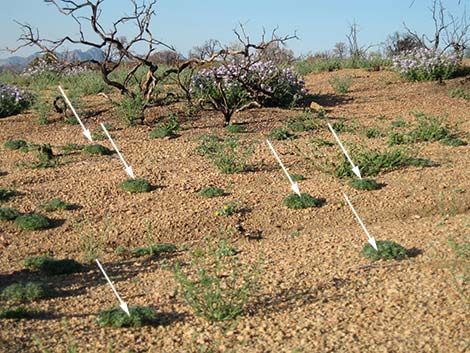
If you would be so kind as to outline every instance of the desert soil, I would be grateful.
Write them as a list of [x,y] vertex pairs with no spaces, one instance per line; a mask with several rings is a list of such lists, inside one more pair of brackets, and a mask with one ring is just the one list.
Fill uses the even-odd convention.
[[[224,176],[206,159],[195,152],[200,136],[209,134],[226,135],[220,115],[206,111],[193,118],[185,118],[178,138],[148,140],[153,123],[179,107],[156,108],[148,112],[145,126],[124,129],[118,114],[104,99],[87,97],[91,110],[108,109],[99,115],[86,119],[85,123],[94,131],[102,121],[120,127],[112,132],[116,143],[137,176],[148,179],[156,188],[149,193],[129,194],[118,187],[127,176],[117,156],[91,157],[78,154],[67,156],[58,167],[38,170],[18,167],[18,163],[33,158],[32,154],[0,148],[0,188],[15,187],[18,195],[5,204],[25,212],[35,211],[39,203],[58,197],[81,206],[77,210],[47,213],[58,224],[54,229],[21,233],[11,223],[3,222],[0,229],[0,288],[18,281],[38,279],[38,275],[23,269],[25,257],[46,254],[85,262],[84,237],[92,237],[100,248],[99,258],[113,280],[122,298],[130,305],[150,306],[166,317],[165,324],[134,329],[100,328],[96,322],[99,311],[119,304],[93,261],[84,273],[41,278],[64,292],[61,296],[35,303],[45,314],[36,320],[0,320],[0,352],[40,352],[42,347],[53,352],[65,352],[70,341],[76,343],[79,352],[107,352],[111,344],[114,352],[439,352],[470,352],[469,306],[453,281],[448,264],[452,256],[447,238],[462,240],[470,234],[470,146],[450,147],[436,142],[411,145],[418,157],[429,159],[439,164],[432,168],[408,167],[380,174],[375,178],[386,186],[371,192],[352,189],[346,182],[318,170],[306,157],[322,163],[311,141],[319,138],[334,142],[324,119],[322,129],[298,134],[294,141],[272,141],[289,171],[307,177],[298,183],[302,192],[327,199],[324,207],[299,210],[286,209],[281,200],[290,193],[289,184],[264,140],[272,129],[301,114],[301,110],[257,109],[241,113],[233,119],[246,126],[247,132],[240,135],[245,143],[255,142],[252,171]],[[441,116],[467,141],[470,133],[470,100],[448,97],[449,88],[470,87],[468,79],[460,78],[438,83],[407,83],[388,71],[343,70],[338,73],[354,77],[350,93],[337,96],[328,82],[335,73],[310,74],[306,79],[307,88],[326,109],[328,119],[356,126],[355,131],[339,134],[348,147],[363,145],[386,149],[386,138],[366,139],[364,129],[373,127],[389,132],[391,122],[398,119],[416,123],[412,110]],[[174,261],[189,263],[187,248],[203,246],[206,235],[214,239],[224,236],[238,249],[240,262],[253,263],[264,257],[259,291],[249,302],[243,315],[229,323],[215,324],[195,315],[176,290],[177,285],[169,268]],[[19,138],[36,143],[49,143],[56,149],[68,143],[86,144],[78,125],[66,125],[58,119],[50,125],[38,125],[32,112],[0,120],[0,142]],[[358,254],[368,239],[343,199],[343,191],[347,194],[370,232],[378,240],[394,240],[419,254],[402,261],[371,262]],[[145,246],[150,236],[153,242],[174,244],[181,248],[174,256],[132,259],[121,257],[114,252],[118,246],[132,247]],[[248,211],[225,218],[213,213],[232,199]],[[209,184],[228,190],[227,196],[204,200],[196,192]],[[249,239],[246,232],[263,235],[260,240]],[[340,149],[335,145],[326,149],[336,156]],[[244,230],[221,233],[223,227]],[[98,142],[111,148],[109,141]]]

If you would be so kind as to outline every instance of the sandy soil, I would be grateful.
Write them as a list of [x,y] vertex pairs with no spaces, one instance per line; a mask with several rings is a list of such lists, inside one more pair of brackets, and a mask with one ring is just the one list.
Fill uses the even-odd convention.
[[[151,110],[146,118],[149,125],[113,131],[116,143],[138,177],[146,178],[157,188],[148,194],[128,194],[117,186],[127,177],[117,156],[89,157],[78,154],[63,159],[64,163],[55,168],[35,170],[17,167],[17,163],[32,158],[32,154],[0,148],[0,188],[15,187],[19,195],[6,203],[25,213],[35,210],[37,204],[55,197],[80,205],[80,209],[48,213],[59,226],[45,231],[21,232],[5,221],[0,227],[0,288],[16,281],[37,279],[39,275],[23,270],[23,261],[27,256],[47,254],[84,261],[83,236],[93,237],[101,248],[100,259],[114,281],[121,296],[129,305],[144,305],[153,307],[168,318],[165,325],[135,329],[102,329],[95,323],[99,311],[118,304],[95,264],[91,263],[83,274],[42,278],[63,291],[65,295],[35,303],[45,314],[38,320],[0,320],[0,350],[7,352],[39,352],[38,342],[53,352],[65,352],[68,342],[76,342],[79,352],[106,352],[111,344],[114,352],[416,352],[470,352],[470,332],[469,307],[456,288],[446,265],[451,253],[447,240],[450,235],[458,240],[468,237],[470,224],[470,146],[450,147],[435,143],[420,143],[413,146],[418,156],[439,163],[433,168],[410,167],[381,174],[375,179],[387,186],[374,192],[357,191],[347,186],[345,181],[320,172],[305,157],[315,158],[310,140],[320,138],[334,142],[326,126],[318,131],[300,133],[296,140],[273,142],[289,171],[302,174],[307,178],[299,183],[301,191],[327,199],[326,205],[317,209],[291,210],[282,206],[282,199],[290,192],[289,184],[264,141],[272,128],[282,126],[288,118],[297,116],[302,112],[277,109],[258,109],[241,113],[234,119],[247,127],[248,132],[240,135],[244,143],[254,142],[253,171],[223,176],[206,159],[195,152],[199,137],[205,134],[225,135],[221,116],[206,111],[197,118],[186,119],[179,137],[174,139],[148,140],[150,123],[166,114],[168,107]],[[392,121],[399,119],[414,123],[413,110],[442,116],[468,141],[470,132],[470,100],[449,97],[448,89],[470,86],[468,79],[461,78],[448,81],[444,84],[402,82],[390,71],[343,70],[338,74],[353,76],[353,84],[348,94],[337,96],[328,82],[335,73],[312,74],[307,77],[307,86],[317,102],[326,107],[329,119],[355,125],[357,131],[339,134],[347,146],[362,144],[386,149],[385,138],[367,139],[362,131],[371,126],[388,132]],[[244,231],[224,235],[239,251],[240,260],[251,264],[264,254],[264,264],[259,293],[250,300],[246,312],[233,323],[212,324],[196,316],[175,291],[177,287],[172,273],[161,264],[174,261],[189,262],[189,254],[183,250],[168,258],[124,259],[114,253],[117,246],[134,247],[145,245],[149,221],[155,226],[150,236],[154,241],[194,247],[202,244],[205,236],[220,237],[220,227],[241,225]],[[0,142],[20,138],[36,143],[49,143],[55,147],[70,143],[85,144],[80,127],[57,122],[44,126],[38,125],[31,113],[0,120]],[[390,261],[372,264],[358,254],[367,238],[344,201],[341,192],[346,192],[372,235],[378,240],[392,240],[420,251],[418,256],[399,262]],[[225,218],[215,216],[214,212],[226,202],[234,200],[249,212]],[[110,110],[85,122],[93,131],[102,121],[122,127],[116,111]],[[196,192],[209,184],[227,189],[228,196],[204,200]],[[96,99],[89,99],[91,109],[106,108],[106,103]],[[262,233],[262,240],[250,240],[244,232]],[[340,150],[335,146],[327,148],[335,155]]]

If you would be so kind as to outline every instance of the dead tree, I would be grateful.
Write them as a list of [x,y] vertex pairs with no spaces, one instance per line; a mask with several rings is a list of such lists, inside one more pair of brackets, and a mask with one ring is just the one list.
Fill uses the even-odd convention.
[[404,26],[408,35],[409,35],[419,42],[422,47],[429,49],[445,51],[452,48],[458,55],[463,55],[463,53],[467,47],[470,39],[468,36],[470,25],[467,21],[466,11],[464,11],[461,17],[457,18],[452,14],[447,11],[440,0],[434,0],[431,9],[432,17],[434,25],[434,32],[431,38],[425,34],[420,35],[415,31],[411,29],[404,22]]
[[[158,67],[150,58],[158,47],[163,47],[174,52],[174,48],[154,38],[150,28],[156,2],[155,0],[138,4],[136,0],[131,0],[133,7],[132,12],[113,21],[110,29],[105,29],[101,19],[104,0],[87,1],[57,0],[43,0],[48,4],[52,4],[61,14],[71,17],[78,27],[78,35],[74,36],[68,35],[57,40],[53,40],[41,38],[39,31],[28,24],[17,22],[21,26],[22,33],[19,39],[21,45],[8,51],[13,53],[24,47],[35,46],[54,60],[64,65],[72,65],[72,63],[63,61],[58,54],[67,45],[78,45],[100,49],[104,56],[100,59],[90,59],[74,62],[73,65],[92,65],[98,68],[105,83],[116,88],[124,95],[134,98],[140,93],[147,104],[150,100],[158,80],[156,74]],[[140,92],[135,92],[131,87],[131,81],[136,79],[136,71],[143,66],[148,70],[144,81],[140,83]],[[125,78],[122,82],[112,79],[111,74],[119,68],[124,66],[128,68]],[[122,26],[129,23],[134,24],[135,32],[131,38],[122,37]],[[92,41],[85,33],[85,27],[91,29],[97,39]],[[146,48],[144,55],[137,54],[135,48],[144,44]]]

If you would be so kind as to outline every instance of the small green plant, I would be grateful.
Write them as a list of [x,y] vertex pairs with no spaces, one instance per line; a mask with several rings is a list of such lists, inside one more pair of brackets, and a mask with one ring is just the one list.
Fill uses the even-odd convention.
[[44,284],[33,282],[28,282],[24,283],[18,283],[12,284],[2,290],[0,296],[4,300],[18,302],[29,302],[51,297],[55,295],[55,291],[51,288]]
[[366,137],[370,139],[373,138],[378,138],[383,136],[383,134],[379,129],[375,128],[370,128],[366,130]]
[[222,140],[215,136],[209,135],[201,138],[201,142],[197,149],[198,153],[208,158],[211,162],[221,173],[226,174],[240,173],[248,169],[248,160],[253,152],[253,145],[244,148],[236,138],[228,137]]
[[300,196],[294,193],[289,195],[283,200],[283,204],[287,207],[293,209],[302,209],[312,207],[321,207],[326,203],[326,199],[320,199],[312,197],[311,195],[303,192]]
[[8,190],[0,188],[0,202],[5,202],[9,200],[9,199],[15,195],[15,192]]
[[246,131],[246,130],[245,126],[238,124],[230,124],[226,126],[225,129],[228,133],[233,134],[242,133]]
[[39,97],[36,101],[32,107],[32,109],[36,111],[38,121],[39,125],[45,125],[49,124],[48,115],[51,109],[51,105],[48,102],[44,97]]
[[92,263],[97,258],[98,258],[101,252],[102,248],[92,235],[82,235],[81,238],[81,250],[83,251],[86,263]]
[[221,188],[216,187],[212,186],[208,186],[201,189],[198,193],[201,196],[207,198],[211,198],[215,197],[224,196],[225,195],[225,191]]
[[19,305],[21,306],[9,306],[0,308],[0,318],[3,319],[31,319],[37,317],[40,313],[36,310],[31,309],[25,306]]
[[131,306],[127,309],[129,309],[130,317],[119,307],[115,307],[102,311],[99,315],[97,320],[99,325],[103,327],[112,327],[116,328],[129,327],[141,327],[147,325],[157,325],[160,321],[157,314],[153,308],[140,306]]
[[468,143],[458,138],[450,136],[449,136],[440,140],[439,142],[444,145],[454,147],[466,146],[467,144]]
[[447,126],[443,123],[442,119],[436,116],[431,116],[421,113],[414,113],[419,122],[418,126],[409,133],[410,138],[415,142],[430,142],[439,141],[443,139],[448,137],[450,133]]
[[235,256],[238,252],[238,250],[234,247],[229,244],[224,238],[217,243],[215,251],[215,255],[220,257],[231,256]]
[[390,146],[405,144],[407,143],[407,139],[406,136],[400,133],[394,132],[392,132],[389,136],[389,137],[387,141],[387,145]]
[[216,217],[217,216],[222,216],[227,217],[239,212],[241,211],[239,209],[235,202],[230,202],[226,204],[221,208],[219,209],[215,212]]
[[376,241],[378,251],[373,248],[369,243],[365,244],[363,248],[360,253],[365,257],[373,261],[382,260],[402,260],[408,257],[408,252],[404,247],[397,243],[393,241]]
[[50,168],[56,167],[58,165],[58,161],[57,156],[53,155],[52,147],[48,144],[44,144],[39,146],[32,146],[37,152],[36,156],[38,160],[31,164],[31,168],[35,169]]
[[297,136],[294,134],[290,133],[287,129],[281,128],[273,128],[270,133],[270,137],[275,140],[286,140],[295,139]]
[[26,231],[39,230],[47,229],[53,227],[50,219],[43,215],[35,213],[29,213],[22,215],[18,216],[14,221],[15,226],[20,230]]
[[347,76],[341,77],[339,75],[335,75],[329,80],[330,84],[334,90],[337,94],[344,94],[348,93],[353,82],[353,80],[351,76]]
[[150,244],[149,246],[145,247],[140,247],[136,248],[131,251],[131,255],[135,257],[149,256],[153,256],[158,255],[162,253],[172,253],[177,251],[177,247],[175,245],[171,244]]
[[297,181],[301,181],[305,180],[305,179],[304,175],[300,174],[290,174],[290,178],[291,176],[292,181],[296,182]]
[[70,143],[61,147],[60,148],[63,154],[67,155],[77,151],[82,151],[85,147],[85,145],[81,145]]
[[400,120],[396,120],[391,122],[391,126],[395,128],[407,127],[409,125],[405,120],[399,119]]
[[60,210],[70,210],[74,208],[74,205],[63,200],[59,198],[56,198],[49,201],[42,203],[37,206],[38,208],[47,212],[55,211]]
[[352,127],[348,126],[345,122],[341,121],[337,122],[335,122],[331,124],[332,128],[336,131],[334,132],[353,132],[354,130]]
[[149,135],[149,138],[153,139],[158,138],[171,137],[175,137],[178,130],[180,130],[180,126],[176,115],[172,113],[170,113],[167,118],[167,122],[154,129]]
[[22,147],[26,147],[28,145],[26,141],[22,140],[7,140],[4,144],[5,149],[10,150],[18,150],[22,148]]
[[453,89],[448,92],[450,97],[455,98],[462,98],[468,100],[470,100],[470,91],[460,88],[456,88],[458,89]]
[[376,190],[382,188],[382,184],[377,183],[374,179],[353,179],[347,184],[350,186],[355,189],[360,190]]
[[136,95],[135,97],[124,96],[119,105],[119,109],[123,120],[123,124],[127,127],[134,126],[138,124],[142,125],[144,121],[144,113],[145,105],[140,95]]
[[17,210],[13,208],[7,208],[9,207],[5,208],[0,208],[0,221],[12,221],[16,219],[16,218],[20,216],[20,212]]
[[69,274],[83,271],[83,265],[72,259],[56,259],[46,256],[34,256],[28,258],[24,261],[25,268],[43,273],[47,275],[54,275]]
[[190,266],[181,267],[178,262],[173,269],[175,279],[181,289],[184,300],[194,311],[197,316],[201,316],[212,322],[225,321],[234,319],[242,313],[247,302],[257,289],[257,282],[260,271],[259,264],[248,266],[240,263],[237,257],[227,253],[216,244],[215,248],[209,241],[204,251],[199,247],[198,254],[191,252],[193,259]]
[[83,153],[90,155],[111,155],[112,153],[112,151],[106,147],[99,144],[94,144],[90,145],[86,145],[83,149]]
[[145,179],[141,178],[136,178],[138,179],[129,179],[124,181],[119,185],[122,189],[131,193],[138,193],[149,192],[153,189],[152,188],[151,184]]

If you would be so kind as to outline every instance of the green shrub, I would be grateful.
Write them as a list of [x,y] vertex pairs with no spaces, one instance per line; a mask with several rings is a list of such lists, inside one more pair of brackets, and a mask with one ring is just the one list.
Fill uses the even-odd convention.
[[369,138],[378,138],[383,136],[382,132],[376,128],[368,128],[366,132],[366,137]]
[[22,147],[26,147],[28,145],[26,141],[22,140],[7,140],[4,144],[5,149],[10,150],[18,150],[22,148]]
[[292,180],[292,181],[296,182],[297,181],[301,181],[305,180],[305,177],[301,174],[290,174],[290,176]]
[[391,126],[397,128],[403,127],[407,127],[409,124],[404,120],[396,120],[391,123]]
[[230,202],[226,204],[221,208],[219,209],[215,212],[216,217],[217,216],[222,216],[227,217],[239,212],[241,211],[239,209],[235,202]]
[[407,140],[406,136],[400,133],[394,132],[392,132],[389,136],[387,143],[388,146],[399,145],[407,143]]
[[393,241],[376,241],[378,251],[375,250],[369,243],[365,244],[363,248],[360,253],[365,257],[373,261],[382,260],[400,260],[404,259],[408,257],[407,251],[404,247],[397,243]]
[[167,122],[154,129],[154,130],[150,132],[149,137],[151,139],[169,137],[175,137],[178,130],[180,130],[180,126],[178,122],[176,114],[170,113],[167,119]]
[[234,319],[242,313],[250,297],[256,292],[259,273],[259,263],[250,266],[240,263],[237,257],[222,250],[220,246],[215,246],[208,245],[190,253],[193,257],[191,265],[182,267],[177,262],[173,270],[175,279],[179,283],[184,300],[193,310],[197,316],[201,316],[212,322],[225,321]]
[[112,151],[106,147],[99,144],[93,144],[91,145],[87,145],[83,148],[83,152],[86,154],[91,155],[111,155],[112,153]]
[[34,96],[15,86],[11,86],[0,83],[0,118],[11,116],[18,114],[22,112],[33,104],[34,100]]
[[138,193],[149,192],[153,189],[152,188],[151,184],[145,179],[141,178],[136,178],[138,179],[130,179],[123,181],[123,182],[119,184],[122,189],[131,193]]
[[335,75],[329,80],[330,84],[334,90],[337,94],[344,94],[348,93],[351,85],[352,85],[353,81],[352,77],[351,76],[347,76],[341,77],[339,75]]
[[[414,158],[409,150],[401,149],[395,149],[382,152],[371,150],[364,150],[355,154],[354,157],[356,164],[360,166],[361,174],[363,176],[374,176],[383,171],[387,171],[408,166],[421,166],[426,167],[436,165],[429,160]],[[337,178],[354,177],[349,161],[341,154],[338,158],[342,159],[342,163],[336,167],[333,173]]]
[[70,154],[76,151],[80,151],[84,149],[85,147],[85,145],[81,145],[70,143],[66,145],[59,148],[62,150],[63,154]]
[[297,136],[294,134],[290,133],[287,129],[281,128],[275,128],[271,130],[270,137],[275,140],[282,140],[295,139]]
[[32,230],[39,230],[46,229],[52,227],[52,223],[51,223],[50,219],[43,215],[35,213],[28,213],[30,214],[25,214],[17,217],[14,222],[15,225],[18,229],[27,231]]
[[245,126],[238,124],[230,124],[226,126],[225,129],[228,133],[236,134],[237,133],[242,133],[246,131],[246,130]]
[[449,96],[453,98],[462,98],[468,100],[470,100],[470,91],[460,88],[455,89],[449,90]]
[[28,302],[51,297],[55,295],[55,291],[51,288],[43,284],[38,283],[34,282],[27,282],[25,283],[18,283],[12,284],[2,290],[0,295],[3,300],[18,302]]
[[468,143],[458,138],[450,136],[449,136],[440,140],[440,143],[444,145],[453,147],[466,146],[467,144]]
[[441,140],[449,136],[449,131],[447,127],[443,122],[441,118],[434,116],[430,116],[420,113],[415,113],[415,115],[419,120],[419,125],[409,133],[410,138],[415,142],[432,142]]
[[0,188],[0,202],[4,202],[9,200],[11,197],[15,195],[15,193],[11,191],[4,189]]
[[137,125],[138,124],[143,124],[144,118],[144,112],[145,104],[140,96],[136,94],[135,98],[130,97],[126,96],[122,99],[119,106],[120,114],[123,120],[123,124],[128,127]]
[[353,179],[347,184],[350,186],[355,189],[360,190],[375,190],[379,189],[383,186],[375,181],[376,180],[370,179]]
[[197,147],[197,152],[209,159],[212,164],[216,166],[219,171],[224,174],[231,174],[245,171],[248,167],[248,160],[253,152],[253,144],[246,148],[243,148],[238,140],[232,137],[228,137],[222,140],[215,136],[211,135],[201,138],[201,144]]
[[18,217],[20,216],[20,212],[17,210],[13,208],[0,208],[0,221],[10,221],[14,220]]
[[6,307],[0,308],[0,318],[3,319],[31,319],[37,317],[39,313],[38,312],[37,310],[32,310],[25,306],[10,306]]
[[335,122],[331,124],[332,128],[336,131],[334,132],[353,132],[354,130],[353,128],[348,126],[345,122],[339,121],[341,122]]
[[54,275],[69,274],[83,271],[83,265],[72,259],[56,259],[45,256],[34,256],[26,259],[24,264],[26,269],[27,268],[34,271],[38,271],[47,275]]
[[294,193],[289,195],[283,200],[283,204],[287,207],[293,209],[302,209],[312,207],[321,207],[326,203],[326,199],[318,199],[313,197],[309,194],[303,192],[300,196]]
[[119,307],[114,307],[107,310],[102,311],[99,315],[97,320],[99,325],[103,327],[113,327],[117,328],[128,327],[141,327],[147,325],[155,325],[159,323],[159,319],[157,314],[154,309],[149,307],[135,306],[131,306],[127,309],[129,309],[130,317]]
[[145,247],[140,247],[136,248],[131,251],[131,255],[136,256],[134,257],[151,256],[158,255],[162,253],[170,253],[175,252],[177,251],[177,247],[175,245],[171,244],[152,244],[152,245]]
[[225,195],[225,191],[221,188],[210,186],[209,186],[201,189],[198,193],[201,196],[206,198],[210,198],[217,197]]
[[38,208],[48,212],[52,211],[63,210],[69,210],[73,209],[74,205],[70,203],[64,201],[58,198],[56,198],[49,201],[42,203],[38,205]]

